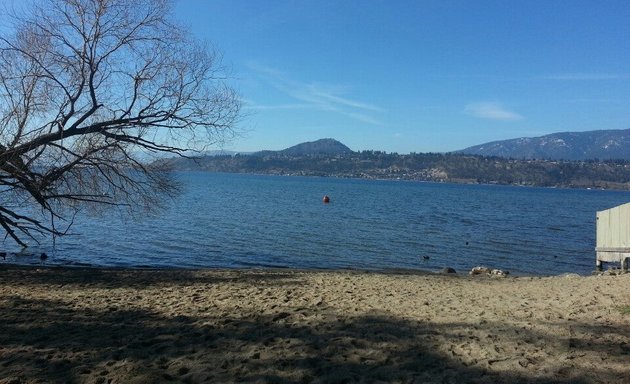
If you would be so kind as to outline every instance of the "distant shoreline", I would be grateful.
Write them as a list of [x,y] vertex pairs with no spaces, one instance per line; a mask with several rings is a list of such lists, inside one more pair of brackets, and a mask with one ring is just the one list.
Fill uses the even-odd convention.
[[578,190],[609,191],[630,192],[630,183],[615,183],[611,182],[606,186],[563,185],[565,184],[553,185],[543,185],[488,182],[479,182],[467,180],[460,181],[451,179],[447,180],[431,180],[411,179],[391,177],[365,177],[337,175],[311,175],[288,173],[267,173],[245,172],[233,172],[202,170],[175,170],[172,172],[193,173],[199,172],[202,173],[210,173],[230,175],[244,175],[261,176],[284,177],[326,178],[355,180],[378,181],[405,182],[416,183],[431,183],[440,184],[463,185],[495,186],[504,187],[534,188],[549,189]]
[[203,156],[195,158],[179,158],[159,159],[156,164],[178,171],[196,171],[226,173],[260,174],[286,176],[311,176],[368,179],[376,179],[485,184],[543,187],[584,188],[630,190],[630,161],[624,160],[553,160],[535,159],[527,160],[454,153],[415,153],[403,155],[378,151],[353,152],[349,151],[323,153],[268,151],[245,155]]

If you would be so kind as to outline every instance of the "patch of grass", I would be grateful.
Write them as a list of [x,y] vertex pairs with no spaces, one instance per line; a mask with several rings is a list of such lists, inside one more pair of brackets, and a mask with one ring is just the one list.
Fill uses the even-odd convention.
[[617,306],[617,308],[620,312],[621,314],[626,315],[630,315],[630,305],[621,305]]

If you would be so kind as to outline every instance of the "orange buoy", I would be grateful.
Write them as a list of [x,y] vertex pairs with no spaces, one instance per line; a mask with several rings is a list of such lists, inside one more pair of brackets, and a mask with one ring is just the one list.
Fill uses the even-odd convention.
[[323,198],[323,202],[325,203],[329,203],[330,201],[330,200],[329,196],[325,195]]

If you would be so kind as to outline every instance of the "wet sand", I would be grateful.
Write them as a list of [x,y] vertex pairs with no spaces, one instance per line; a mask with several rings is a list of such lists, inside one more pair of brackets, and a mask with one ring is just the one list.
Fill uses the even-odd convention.
[[616,276],[500,277],[396,273],[294,271],[290,270],[125,270],[1,267],[0,272],[0,383],[182,383],[249,382],[272,383],[314,382],[330,383],[367,382],[438,383],[630,383],[630,274]]

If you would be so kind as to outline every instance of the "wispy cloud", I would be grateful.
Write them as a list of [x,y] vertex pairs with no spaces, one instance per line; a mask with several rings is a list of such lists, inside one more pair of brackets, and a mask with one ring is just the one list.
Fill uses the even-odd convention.
[[282,109],[312,109],[339,114],[362,122],[374,125],[381,125],[377,115],[385,111],[383,108],[345,96],[350,91],[345,87],[317,82],[304,82],[293,80],[286,74],[276,69],[254,64],[248,65],[260,78],[273,87],[293,99],[295,103],[263,105],[250,101],[248,105],[253,109],[263,110]]
[[[365,103],[353,100],[336,95],[334,89],[317,83],[307,84],[307,89],[309,93],[309,97],[314,97],[316,102],[324,101],[327,103],[363,110],[379,112],[383,112],[382,108]],[[339,88],[336,92],[340,92]]]
[[510,121],[511,120],[518,120],[523,119],[523,116],[504,107],[500,103],[494,102],[477,102],[475,103],[470,103],[465,106],[464,111],[469,114],[476,117],[485,119]]
[[251,100],[243,100],[246,108],[253,110],[286,110],[303,109],[307,109],[312,107],[308,104],[304,103],[286,104],[273,104],[269,105],[259,104]]
[[612,73],[561,73],[542,77],[545,79],[551,80],[570,81],[590,81],[613,80],[619,80],[630,79],[630,74],[616,73],[618,74]]

